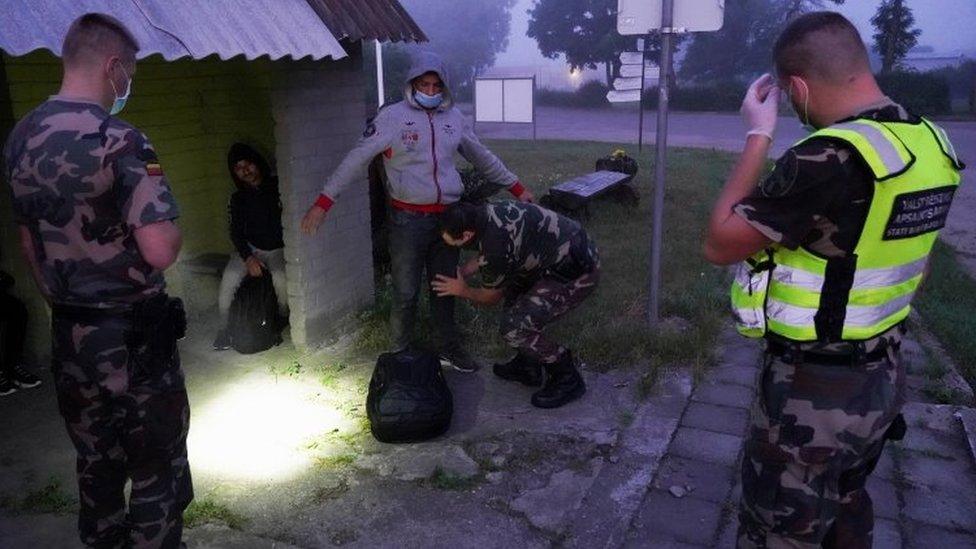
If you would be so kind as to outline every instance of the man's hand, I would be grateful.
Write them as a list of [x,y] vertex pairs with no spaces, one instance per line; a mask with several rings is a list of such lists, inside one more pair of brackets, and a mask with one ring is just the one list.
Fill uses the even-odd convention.
[[461,269],[457,269],[457,278],[453,278],[445,275],[436,275],[435,279],[431,284],[432,288],[438,297],[446,297],[450,296],[465,297],[469,288],[464,279]]
[[263,275],[263,269],[265,266],[256,256],[252,255],[245,260],[245,263],[249,276],[254,277],[259,277]]
[[475,274],[479,270],[481,257],[479,256],[475,256],[465,263],[461,268],[459,272],[460,276],[465,279],[469,278]]
[[326,210],[314,204],[306,213],[301,222],[301,231],[307,235],[313,235],[326,217]]
[[535,197],[531,190],[526,187],[518,198],[518,201],[525,203],[535,203],[536,201]]
[[762,135],[768,137],[772,142],[778,119],[779,90],[772,76],[768,72],[752,83],[747,92],[741,107],[741,114],[749,129],[746,135]]

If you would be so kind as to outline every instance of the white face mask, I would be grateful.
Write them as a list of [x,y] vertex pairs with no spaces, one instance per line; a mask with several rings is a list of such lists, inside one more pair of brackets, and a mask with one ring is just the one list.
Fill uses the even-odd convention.
[[110,83],[112,87],[115,98],[110,110],[110,115],[115,115],[122,111],[128,99],[131,92],[131,88],[132,80],[120,63],[119,68],[121,69],[127,80],[126,89],[124,94],[120,96],[113,80],[110,78]]
[[[798,81],[803,83],[803,85],[806,89],[802,115],[798,112],[797,114],[801,121],[803,128],[810,133],[816,132],[816,127],[812,125],[809,116],[809,107],[810,91],[808,86],[805,81],[801,79],[797,79]],[[790,104],[793,105],[792,97],[793,81],[792,78],[788,90],[788,96]]]

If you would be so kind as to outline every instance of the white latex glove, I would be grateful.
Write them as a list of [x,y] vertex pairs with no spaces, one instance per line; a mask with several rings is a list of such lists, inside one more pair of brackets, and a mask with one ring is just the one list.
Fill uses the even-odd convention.
[[772,76],[768,73],[763,75],[751,84],[743,101],[740,113],[749,129],[746,135],[766,135],[772,142],[778,119],[779,91]]

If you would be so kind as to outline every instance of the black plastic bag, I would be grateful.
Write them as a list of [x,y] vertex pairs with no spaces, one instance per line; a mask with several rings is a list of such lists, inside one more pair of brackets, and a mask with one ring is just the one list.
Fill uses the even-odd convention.
[[264,269],[260,277],[246,276],[237,290],[229,312],[228,327],[232,348],[243,354],[251,354],[263,351],[282,343],[281,331],[284,323],[278,312],[277,298],[273,284],[271,274]]
[[380,356],[370,382],[366,403],[367,414],[374,437],[381,442],[416,442],[436,437],[446,432],[450,425],[453,412],[453,398],[442,373],[439,357],[435,354],[423,351],[408,350],[397,353],[388,353]]

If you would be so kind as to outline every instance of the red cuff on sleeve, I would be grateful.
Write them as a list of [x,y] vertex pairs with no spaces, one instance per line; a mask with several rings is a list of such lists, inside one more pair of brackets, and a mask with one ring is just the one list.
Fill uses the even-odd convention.
[[524,186],[517,180],[509,189],[509,191],[514,197],[519,198],[525,191]]
[[320,194],[316,200],[315,205],[327,212],[333,206],[334,202],[331,198],[324,194]]

